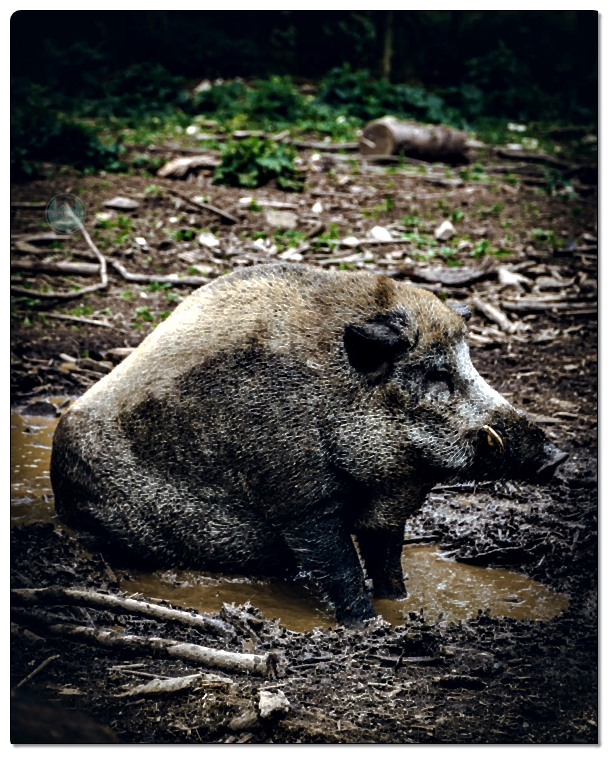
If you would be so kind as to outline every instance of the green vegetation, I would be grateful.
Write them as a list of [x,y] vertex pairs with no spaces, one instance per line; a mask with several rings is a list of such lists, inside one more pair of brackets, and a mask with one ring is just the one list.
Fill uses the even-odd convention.
[[[383,10],[315,12],[249,10],[240,13],[143,12],[138,35],[134,36],[134,14],[92,13],[87,29],[67,29],[60,15],[48,17],[44,24],[29,24],[26,13],[11,19],[15,39],[25,43],[15,45],[11,87],[11,171],[18,177],[33,177],[45,162],[68,164],[83,172],[110,171],[152,173],[163,159],[141,152],[128,154],[121,143],[157,144],[199,131],[204,121],[215,120],[221,130],[250,129],[316,134],[335,140],[354,139],[363,122],[386,115],[471,129],[485,143],[517,142],[524,147],[555,151],[552,125],[597,125],[596,14],[590,12],[394,11],[392,82],[381,76]],[[239,174],[254,187],[261,170],[239,168],[232,163],[219,174],[220,181],[239,182]],[[582,130],[565,138],[574,153],[596,156],[596,147]],[[570,189],[555,172],[547,176],[546,193],[568,196]],[[195,78],[206,71],[211,78],[195,89]],[[510,132],[508,122],[517,122],[523,129]],[[205,139],[199,145],[213,147],[217,142]],[[348,171],[358,171],[357,163],[348,162]],[[478,179],[479,172],[468,172],[467,179]],[[314,39],[318,44],[318,55],[313,55]]]
[[301,190],[303,186],[303,176],[295,169],[294,162],[296,155],[294,148],[288,145],[260,139],[253,136],[245,140],[228,142],[223,146],[221,154],[221,165],[215,169],[213,183],[254,188],[259,187],[274,179],[280,189],[294,191]]

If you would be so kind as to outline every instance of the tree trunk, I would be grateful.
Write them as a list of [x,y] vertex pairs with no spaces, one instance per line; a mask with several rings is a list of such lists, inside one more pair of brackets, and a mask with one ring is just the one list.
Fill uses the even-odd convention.
[[381,70],[382,78],[389,82],[390,79],[392,53],[393,51],[392,45],[393,39],[393,11],[388,9],[385,13],[384,28],[383,48],[381,64]]
[[363,129],[363,135],[359,145],[362,155],[392,155],[402,153],[408,157],[429,161],[442,161],[450,163],[467,163],[468,134],[445,125],[426,125],[408,121],[400,121],[393,117],[388,116],[367,124]]

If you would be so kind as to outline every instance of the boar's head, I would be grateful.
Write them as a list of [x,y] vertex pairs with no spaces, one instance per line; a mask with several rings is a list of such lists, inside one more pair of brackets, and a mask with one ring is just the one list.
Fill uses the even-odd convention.
[[556,448],[539,428],[495,391],[474,368],[469,355],[466,323],[471,313],[459,303],[447,306],[430,294],[424,294],[409,306],[401,304],[360,324],[348,324],[345,328],[344,345],[350,365],[370,390],[369,402],[378,406],[378,423],[373,415],[365,427],[373,438],[373,426],[377,424],[379,468],[382,481],[410,476],[414,482],[422,484],[467,480],[493,480],[511,478],[533,482],[546,482],[568,456]]

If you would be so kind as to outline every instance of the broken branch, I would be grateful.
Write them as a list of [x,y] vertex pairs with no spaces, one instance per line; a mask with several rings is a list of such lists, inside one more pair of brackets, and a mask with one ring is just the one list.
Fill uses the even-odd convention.
[[125,650],[153,656],[168,657],[224,670],[238,672],[248,672],[259,675],[266,675],[273,671],[275,663],[275,657],[269,653],[261,655],[231,652],[169,639],[123,634],[115,631],[55,622],[53,618],[45,613],[30,613],[23,611],[13,611],[18,617],[43,626],[49,634],[85,642],[111,649]]
[[188,196],[173,189],[166,188],[168,193],[201,210],[206,210],[217,214],[231,223],[239,223],[239,219],[225,211],[209,204],[200,201],[196,201]]
[[65,589],[56,586],[38,589],[11,589],[11,598],[14,604],[31,605],[38,604],[83,605],[98,609],[143,616],[166,622],[173,622],[197,628],[219,635],[227,636],[235,633],[234,629],[229,625],[206,615],[168,608],[163,606],[109,594],[105,594],[87,589],[69,588]]
[[13,690],[15,691],[26,684],[40,672],[50,663],[56,659],[60,658],[60,654],[50,656],[41,663],[28,675],[17,684]]
[[16,286],[11,286],[11,292],[20,295],[45,299],[58,299],[67,300],[81,297],[86,294],[106,289],[108,285],[107,268],[106,261],[98,249],[93,242],[89,234],[82,223],[70,208],[67,208],[67,213],[72,216],[73,220],[77,225],[86,242],[96,256],[99,262],[100,282],[97,284],[73,291],[69,291],[33,292],[27,289]]
[[124,279],[131,282],[148,283],[154,282],[169,283],[174,285],[199,286],[207,284],[210,280],[204,277],[192,276],[181,277],[177,274],[163,275],[150,275],[130,272],[118,262],[112,260],[108,260],[109,265],[113,267]]

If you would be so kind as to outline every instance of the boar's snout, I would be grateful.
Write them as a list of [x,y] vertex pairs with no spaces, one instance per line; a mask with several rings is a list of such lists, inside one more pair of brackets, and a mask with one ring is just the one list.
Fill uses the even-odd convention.
[[548,441],[544,447],[545,460],[543,465],[539,468],[535,474],[535,479],[540,483],[544,483],[550,481],[559,465],[568,460],[569,454],[560,450]]
[[542,430],[531,422],[527,417],[510,407],[502,413],[495,415],[488,425],[484,425],[478,434],[478,443],[475,460],[472,468],[479,479],[495,479],[510,478],[532,483],[542,484],[550,481],[558,467],[568,458],[568,454],[560,450],[550,441]]

